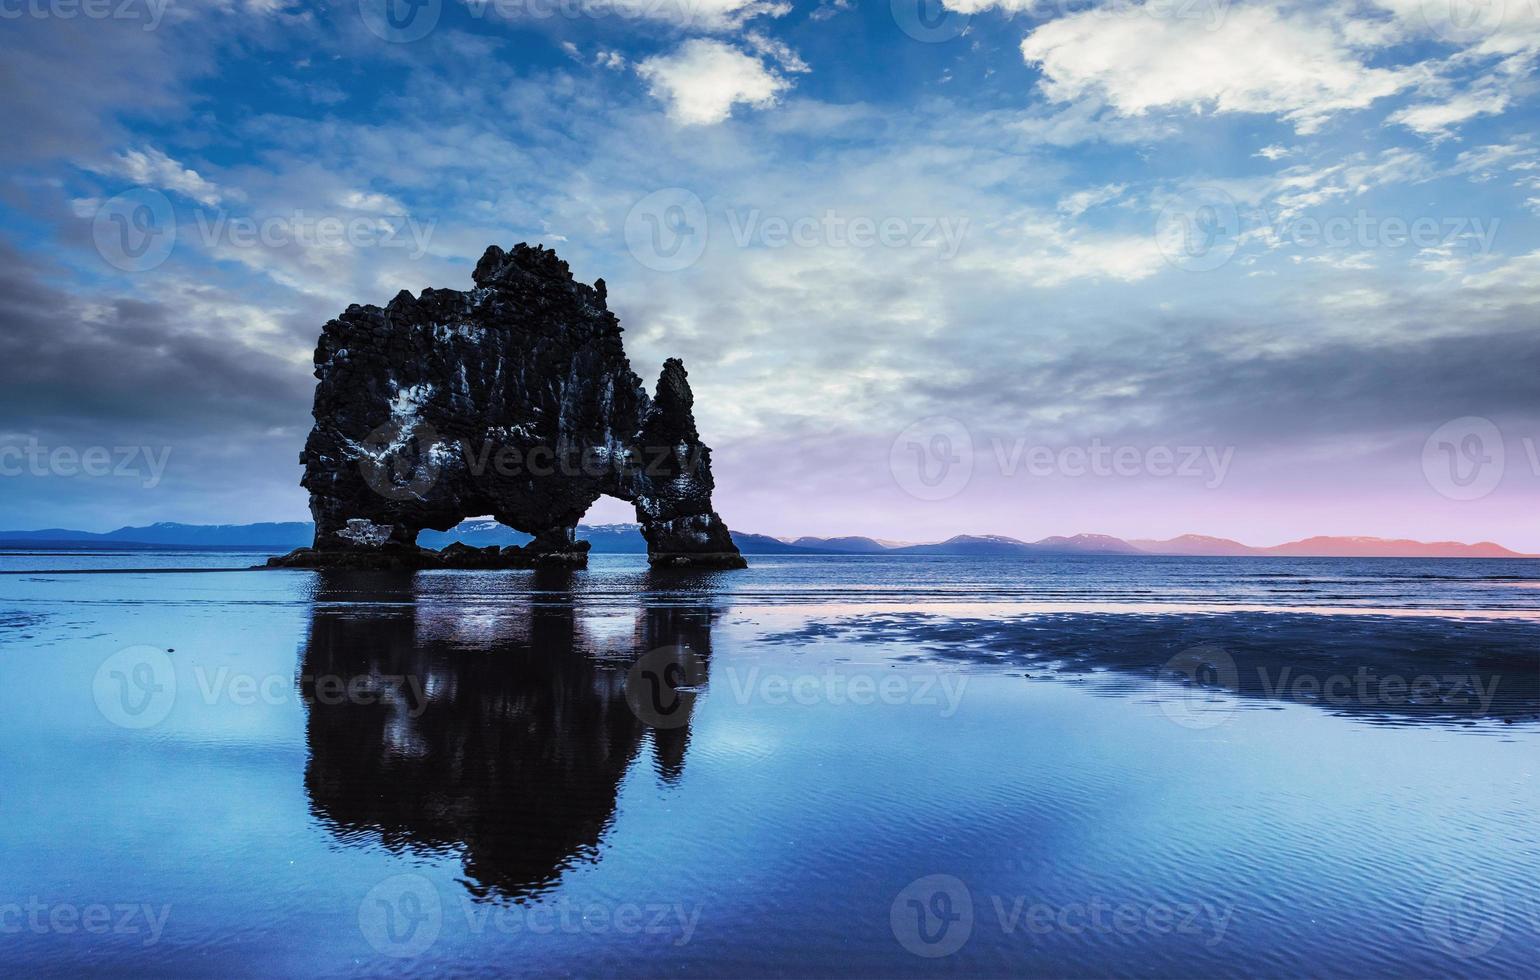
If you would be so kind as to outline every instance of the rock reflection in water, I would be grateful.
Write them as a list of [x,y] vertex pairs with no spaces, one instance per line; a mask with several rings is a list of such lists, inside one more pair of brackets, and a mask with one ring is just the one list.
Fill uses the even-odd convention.
[[652,729],[631,710],[624,695],[627,670],[642,652],[670,646],[691,651],[702,664],[709,663],[712,612],[704,609],[639,605],[633,614],[586,617],[570,596],[571,572],[536,572],[529,601],[490,608],[425,596],[408,573],[333,572],[320,575],[299,682],[308,710],[306,785],[313,811],[341,841],[380,843],[396,851],[462,852],[468,886],[478,897],[519,898],[548,889],[569,867],[597,859],[601,839],[614,816],[620,781],[645,750],[664,781],[677,781],[685,764],[690,725]]

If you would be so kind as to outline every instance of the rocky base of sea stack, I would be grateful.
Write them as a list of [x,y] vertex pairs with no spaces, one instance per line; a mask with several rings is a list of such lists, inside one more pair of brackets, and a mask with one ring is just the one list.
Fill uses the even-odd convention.
[[[438,551],[412,545],[390,544],[377,548],[349,550],[322,550],[299,548],[285,555],[272,557],[260,568],[281,569],[344,569],[377,570],[582,568],[587,566],[589,543],[579,540],[570,551],[535,550],[529,546],[487,547],[478,548],[455,542]],[[656,569],[738,569],[748,567],[745,559],[738,552],[713,552],[709,553],[662,553],[649,555],[649,564]]]
[[578,542],[576,547],[568,551],[539,551],[517,546],[478,548],[454,542],[440,551],[410,545],[390,544],[378,548],[351,550],[321,550],[302,548],[268,559],[264,568],[394,570],[464,569],[586,568],[588,542]]
[[746,560],[740,553],[713,552],[715,553],[656,553],[649,556],[649,564],[656,569],[740,569],[748,567]]

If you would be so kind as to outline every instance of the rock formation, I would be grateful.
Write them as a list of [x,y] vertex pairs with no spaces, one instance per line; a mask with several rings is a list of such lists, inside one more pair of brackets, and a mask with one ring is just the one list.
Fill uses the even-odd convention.
[[[520,244],[510,252],[490,246],[477,264],[471,291],[425,289],[418,298],[403,290],[384,308],[354,305],[325,326],[316,351],[315,423],[301,457],[315,528],[314,545],[268,563],[287,567],[499,567],[586,563],[587,543],[574,540],[575,526],[602,494],[634,503],[653,565],[744,566],[726,526],[712,508],[710,454],[695,428],[691,390],[681,361],[667,360],[651,399],[627,362],[618,320],[607,308],[604,280],[591,287],[574,280],[567,265],[548,249]],[[465,518],[485,515],[535,537],[523,548],[477,549],[454,545],[435,553],[414,545],[420,529],[448,530]]]

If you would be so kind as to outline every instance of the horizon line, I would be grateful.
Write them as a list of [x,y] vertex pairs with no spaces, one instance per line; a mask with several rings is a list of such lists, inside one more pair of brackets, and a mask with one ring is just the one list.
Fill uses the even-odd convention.
[[[1409,543],[1423,546],[1494,547],[1511,553],[1513,557],[1540,558],[1540,554],[1524,552],[1490,539],[1464,541],[1450,538],[1430,540],[1418,538],[1355,534],[1312,534],[1271,544],[1249,544],[1237,538],[1198,532],[1186,532],[1167,538],[1143,536],[1126,537],[1100,532],[1083,532],[1051,534],[1033,540],[994,532],[960,532],[933,540],[909,540],[857,533],[833,534],[772,534],[755,531],[737,531],[732,533],[768,538],[793,547],[798,540],[810,538],[821,541],[857,538],[873,541],[885,550],[942,545],[959,539],[996,540],[1025,545],[1037,545],[1047,541],[1103,538],[1135,548],[1139,553],[1158,555],[1162,553],[1148,551],[1134,542],[1143,542],[1154,545],[1167,544],[1185,539],[1200,539],[1260,551],[1271,550],[1316,540]],[[124,524],[102,531],[90,531],[82,528],[60,526],[26,529],[0,529],[0,535],[13,536],[51,532],[71,532],[90,535],[105,535],[127,530],[160,527],[212,528],[240,528],[268,524],[314,525],[312,520],[272,520],[235,523],[196,523],[176,521],[157,521],[142,525]],[[475,522],[490,522],[519,533],[528,534],[489,516],[465,518],[456,527]],[[636,522],[610,522],[599,524],[580,522],[577,527],[599,528],[612,527],[639,528]]]

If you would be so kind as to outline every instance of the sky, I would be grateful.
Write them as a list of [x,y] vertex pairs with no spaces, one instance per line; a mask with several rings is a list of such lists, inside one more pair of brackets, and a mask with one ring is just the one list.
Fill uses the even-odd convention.
[[[1489,541],[1540,553],[1540,163],[1534,75],[1540,56],[1540,0],[1376,0],[1360,3],[1265,3],[1213,0],[373,0],[0,0],[0,469],[0,527],[104,529],[156,521],[227,523],[308,518],[298,454],[310,425],[311,357],[321,325],[354,302],[383,304],[402,289],[463,288],[488,244],[553,246],[583,281],[605,278],[634,370],[651,383],[666,356],[683,357],[714,463],[719,513],[738,531],[923,540],[989,532],[1029,539],[1088,531],[1142,539],[1202,532],[1264,545],[1321,533]],[[589,520],[627,520],[620,502],[601,501]]]

